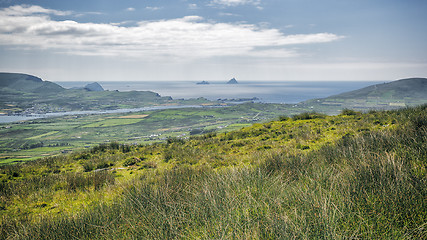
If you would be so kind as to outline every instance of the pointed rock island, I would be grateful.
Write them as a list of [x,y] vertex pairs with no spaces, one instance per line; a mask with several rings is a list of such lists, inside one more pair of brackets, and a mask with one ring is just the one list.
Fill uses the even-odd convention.
[[230,79],[227,83],[228,84],[238,84],[237,80],[234,78]]

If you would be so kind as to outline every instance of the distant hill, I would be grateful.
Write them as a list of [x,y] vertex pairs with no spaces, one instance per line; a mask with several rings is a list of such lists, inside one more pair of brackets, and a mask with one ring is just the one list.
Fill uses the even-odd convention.
[[427,78],[408,78],[386,83],[373,85],[360,89],[331,96],[326,98],[310,100],[302,103],[313,106],[313,108],[332,107],[350,108],[359,109],[390,109],[398,107],[413,106],[427,103]]
[[373,85],[357,90],[344,93],[329,97],[332,98],[355,99],[361,99],[369,97],[389,98],[393,99],[414,98],[427,98],[427,78],[410,78],[406,79],[403,79],[387,83]]
[[0,73],[0,88],[8,88],[17,91],[23,92],[42,93],[53,91],[62,91],[66,89],[57,84],[48,81],[44,81],[40,78],[31,75],[18,73]]

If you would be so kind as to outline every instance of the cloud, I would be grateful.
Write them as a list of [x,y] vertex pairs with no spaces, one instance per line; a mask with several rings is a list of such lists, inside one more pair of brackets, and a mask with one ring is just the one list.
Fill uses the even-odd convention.
[[147,6],[145,9],[152,11],[156,11],[161,9],[161,7],[153,7]]
[[131,7],[130,7],[125,10],[131,12],[136,10],[134,9],[136,8]]
[[216,5],[231,6],[245,5],[248,4],[255,5],[259,5],[261,1],[259,0],[212,0],[211,3],[211,4]]
[[80,17],[88,15],[102,15],[105,13],[99,12],[84,12],[80,13],[74,14],[75,17]]
[[233,13],[224,12],[220,12],[219,15],[221,16],[225,16],[232,17],[230,16],[235,17],[240,17],[241,15]]
[[[184,59],[192,59],[227,56],[243,56],[254,57],[259,56],[288,57],[297,56],[296,52],[287,50],[287,47],[292,45],[322,43],[336,41],[343,37],[330,33],[322,33],[291,35],[285,35],[277,29],[257,26],[252,24],[241,24],[221,23],[208,21],[199,16],[188,16],[181,18],[139,22],[130,26],[124,26],[119,24],[101,23],[80,23],[72,20],[62,21],[52,20],[49,15],[60,15],[66,13],[37,6],[18,5],[0,10],[0,45],[11,48],[30,49],[45,49],[67,54],[80,55],[134,57],[148,59],[160,58],[171,59],[175,58]],[[266,50],[272,48],[276,50]]]
[[192,10],[194,10],[198,9],[198,8],[197,4],[188,4],[188,8]]
[[33,5],[16,5],[2,10],[8,15],[11,16],[22,16],[34,14],[50,14],[54,15],[61,16],[71,15],[73,13],[70,11],[61,11],[50,9],[43,8],[39,6]]

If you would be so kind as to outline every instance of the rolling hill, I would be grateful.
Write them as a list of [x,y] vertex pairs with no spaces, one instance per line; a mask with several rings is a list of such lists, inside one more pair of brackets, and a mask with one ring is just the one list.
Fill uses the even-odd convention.
[[389,99],[421,98],[427,99],[427,78],[409,78],[395,81],[388,83],[379,84],[370,86],[357,90],[336,95],[329,97],[330,98],[355,99],[362,99],[370,97]]
[[303,104],[310,105],[317,110],[325,109],[329,107],[348,108],[361,110],[376,109],[393,109],[399,107],[414,106],[427,103],[427,78],[408,78],[386,83],[373,85],[360,89],[331,96],[326,98],[310,100],[302,103]]
[[59,85],[55,83],[47,81],[44,81],[40,78],[30,75],[26,74],[14,73],[0,73],[0,89],[5,90],[12,90],[20,92],[39,93],[48,93],[60,91],[64,91],[65,89]]

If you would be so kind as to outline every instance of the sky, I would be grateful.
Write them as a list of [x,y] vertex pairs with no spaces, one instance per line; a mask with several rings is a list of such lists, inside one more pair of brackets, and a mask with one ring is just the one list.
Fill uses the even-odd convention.
[[233,77],[245,81],[318,81],[388,81],[412,77],[427,77],[427,0],[119,0],[75,0],[71,1],[43,0],[24,1],[16,0],[0,0],[0,71],[32,74],[50,81],[160,81],[164,80],[197,81],[229,80]]

